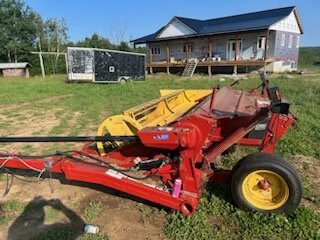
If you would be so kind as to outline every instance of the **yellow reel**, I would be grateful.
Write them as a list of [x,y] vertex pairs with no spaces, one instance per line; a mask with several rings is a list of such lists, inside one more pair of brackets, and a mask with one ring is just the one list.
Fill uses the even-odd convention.
[[[161,97],[158,99],[152,100],[127,110],[121,115],[117,115],[110,117],[103,121],[98,130],[97,136],[104,136],[108,134],[112,136],[129,136],[136,135],[137,131],[145,127],[152,126],[163,126],[172,122],[182,116],[193,107],[198,104],[199,100],[200,100],[212,93],[212,90],[160,90]],[[98,142],[97,147],[99,152],[102,156],[106,154],[105,147],[106,143]],[[116,146],[121,146],[123,142],[117,142],[113,143],[107,143],[107,145]]]
[[[131,136],[135,135],[138,130],[142,129],[142,125],[133,119],[127,116],[121,115],[116,115],[111,117],[110,117],[103,121],[103,122],[100,126],[97,133],[97,136],[104,136],[110,134],[108,135],[115,136]],[[102,157],[106,154],[104,146],[105,143],[101,142],[97,142],[97,147],[99,152]],[[121,146],[123,142],[116,142],[114,143],[109,143],[112,144],[116,144],[117,146]]]

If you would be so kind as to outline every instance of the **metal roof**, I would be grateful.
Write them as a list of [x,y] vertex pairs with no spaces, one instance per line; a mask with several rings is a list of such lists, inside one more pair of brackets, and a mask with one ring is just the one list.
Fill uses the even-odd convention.
[[32,66],[27,62],[22,62],[18,63],[0,63],[0,69],[10,69],[25,68],[29,66]]
[[156,32],[152,34],[145,36],[141,38],[136,39],[130,42],[138,43],[136,44],[140,43],[143,43],[151,41],[154,41],[160,33],[161,32],[163,31],[165,27],[160,28],[157,32]]
[[[268,29],[273,24],[290,15],[292,11],[294,11],[298,21],[301,32],[303,32],[299,17],[296,11],[296,7],[292,6],[293,7],[288,7],[275,9],[232,16],[212,19],[204,20],[193,19],[181,17],[174,17],[189,27],[197,33],[195,34],[176,37],[178,38],[193,37],[199,35],[210,35],[236,32],[256,30],[264,29]],[[165,27],[162,27],[161,29],[154,33],[138,39],[131,41],[136,44],[150,42],[154,41],[165,40],[164,38],[160,39],[157,38],[158,34],[163,31]]]

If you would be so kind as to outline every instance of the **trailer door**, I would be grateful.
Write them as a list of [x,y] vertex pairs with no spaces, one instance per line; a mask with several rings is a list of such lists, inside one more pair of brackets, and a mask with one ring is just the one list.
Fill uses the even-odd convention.
[[116,66],[114,65],[112,56],[106,51],[100,50],[95,50],[94,52],[94,56],[95,62],[94,60],[95,74],[95,82],[106,82],[117,81],[118,79]]

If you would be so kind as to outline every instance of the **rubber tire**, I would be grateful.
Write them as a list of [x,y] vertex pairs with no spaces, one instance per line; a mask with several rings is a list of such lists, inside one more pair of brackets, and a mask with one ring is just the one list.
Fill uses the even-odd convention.
[[[256,153],[247,156],[242,159],[237,163],[233,169],[233,173],[231,183],[231,190],[233,198],[235,202],[240,208],[244,210],[255,211],[266,213],[282,213],[289,214],[293,212],[298,207],[302,197],[302,190],[301,181],[299,176],[292,165],[281,157],[274,154],[260,153]],[[287,184],[289,189],[289,195],[287,201],[280,207],[276,209],[270,210],[266,210],[255,207],[248,202],[244,197],[242,191],[242,185],[244,180],[247,175],[258,170],[267,170],[272,171],[276,173],[282,177]]]
[[122,78],[119,80],[120,84],[125,84],[127,82],[125,78]]

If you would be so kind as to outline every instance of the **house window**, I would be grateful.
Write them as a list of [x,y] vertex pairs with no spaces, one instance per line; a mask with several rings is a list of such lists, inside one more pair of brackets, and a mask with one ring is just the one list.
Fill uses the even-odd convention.
[[286,37],[285,33],[282,33],[281,36],[281,45],[282,47],[285,46],[285,37]]
[[265,36],[259,36],[258,39],[257,49],[264,49],[265,48],[265,44],[266,38]]
[[293,36],[291,35],[289,35],[288,46],[288,48],[291,48],[292,46]]
[[152,53],[152,55],[160,55],[161,54],[160,47],[152,47],[151,51]]
[[183,47],[183,52],[193,52],[193,44],[185,44]]
[[300,38],[299,34],[296,38],[296,48],[299,48],[300,44]]

